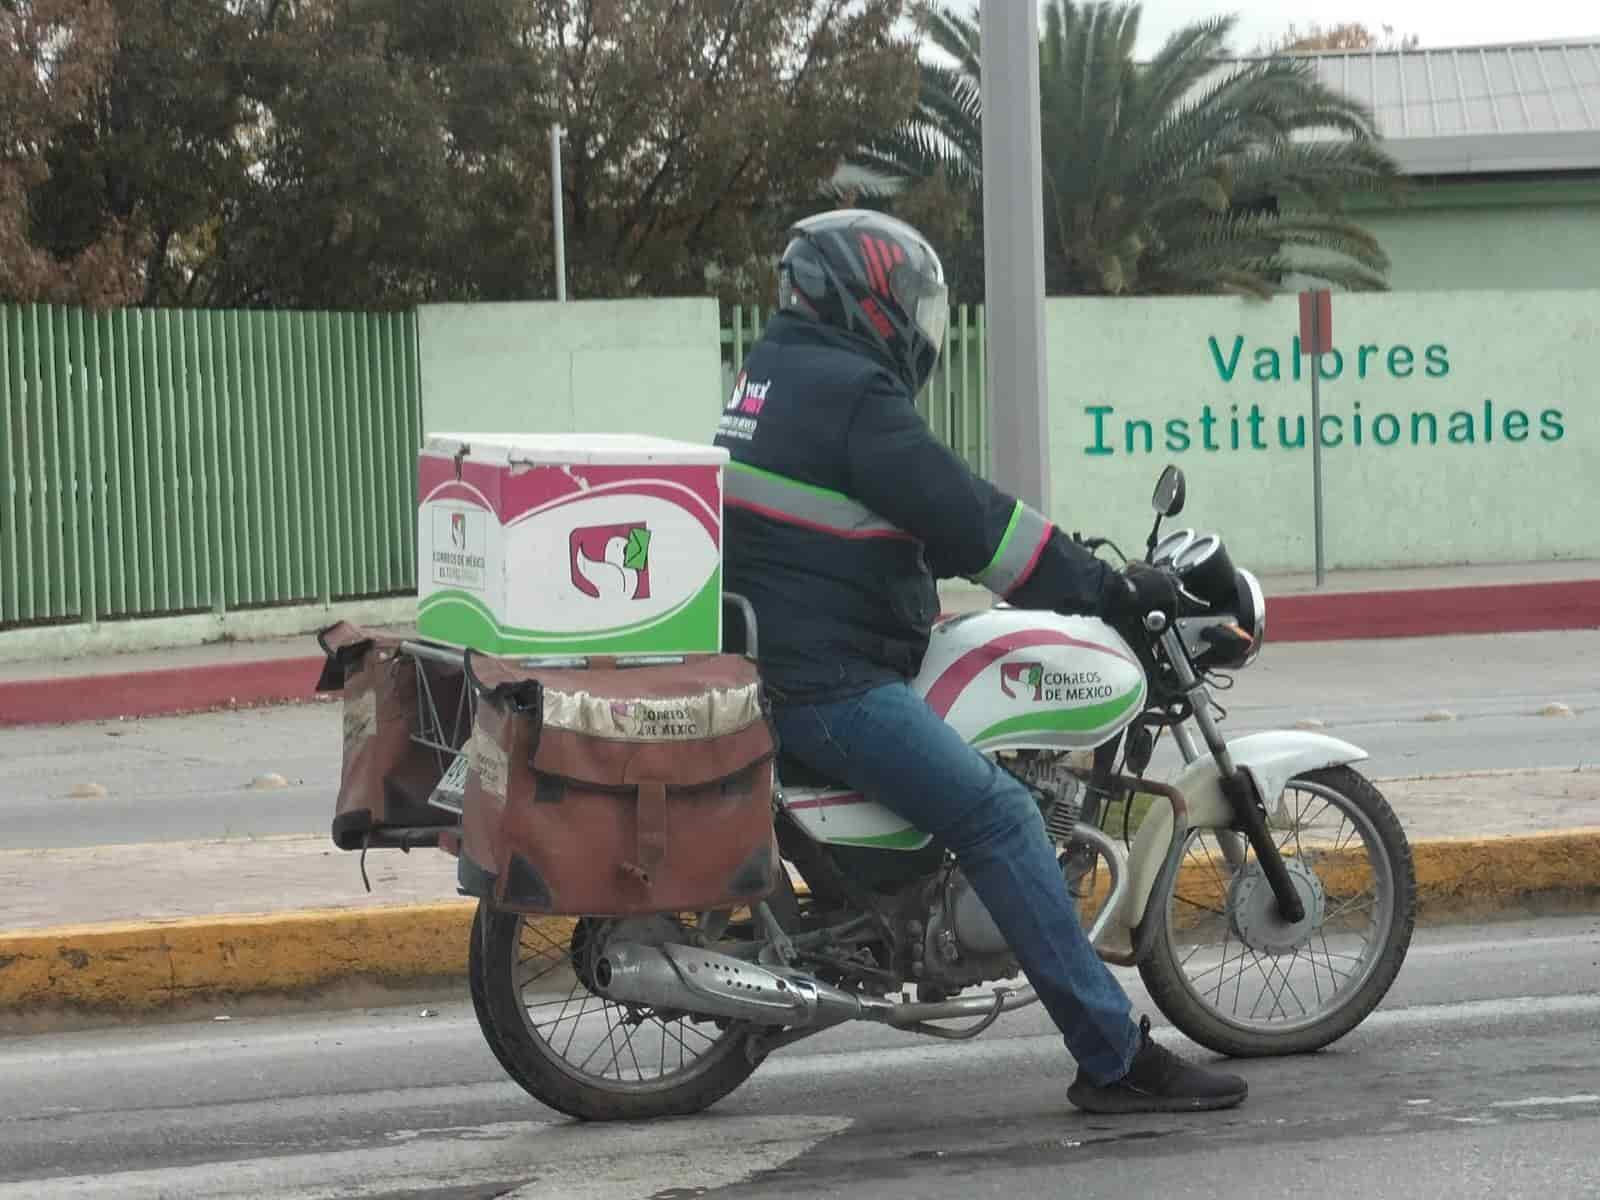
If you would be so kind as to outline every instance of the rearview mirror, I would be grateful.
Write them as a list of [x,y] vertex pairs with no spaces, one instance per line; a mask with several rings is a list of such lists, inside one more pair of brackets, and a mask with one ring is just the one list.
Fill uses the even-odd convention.
[[1160,516],[1171,517],[1179,515],[1183,510],[1186,490],[1184,474],[1178,467],[1169,465],[1163,471],[1156,486],[1152,501],[1154,511]]

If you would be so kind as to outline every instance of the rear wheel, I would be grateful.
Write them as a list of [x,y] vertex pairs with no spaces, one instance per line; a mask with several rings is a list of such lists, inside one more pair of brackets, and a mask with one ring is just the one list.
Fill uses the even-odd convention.
[[1379,791],[1357,771],[1339,765],[1292,778],[1276,805],[1268,805],[1269,827],[1306,909],[1305,919],[1290,927],[1279,919],[1272,893],[1245,838],[1214,829],[1191,830],[1179,875],[1169,896],[1151,896],[1148,918],[1158,921],[1150,954],[1139,969],[1155,1004],[1185,1035],[1216,1052],[1241,1058],[1311,1052],[1339,1039],[1363,1021],[1389,990],[1406,956],[1415,922],[1415,877],[1409,845],[1398,819]]
[[611,935],[648,944],[693,940],[693,918],[544,918],[497,911],[480,902],[472,933],[468,970],[475,1012],[492,1051],[510,1076],[541,1103],[583,1120],[635,1120],[692,1114],[707,1108],[739,1086],[756,1069],[746,1052],[751,1027],[612,1002],[594,990],[592,969]]

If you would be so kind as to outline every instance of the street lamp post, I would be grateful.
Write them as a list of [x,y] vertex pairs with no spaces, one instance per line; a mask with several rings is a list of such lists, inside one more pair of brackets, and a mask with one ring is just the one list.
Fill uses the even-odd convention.
[[564,241],[564,216],[561,147],[562,127],[557,123],[551,127],[550,135],[552,180],[552,210],[555,258],[556,300],[562,302],[566,301],[566,271]]
[[991,427],[991,474],[997,485],[1045,513],[1051,510],[1044,317],[1044,258],[1037,7],[1033,0],[987,0],[980,6],[983,193],[987,353],[986,386]]

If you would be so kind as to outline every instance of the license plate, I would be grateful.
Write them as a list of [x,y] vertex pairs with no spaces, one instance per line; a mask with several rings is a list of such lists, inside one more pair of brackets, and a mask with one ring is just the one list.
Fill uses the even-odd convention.
[[428,799],[430,805],[458,815],[463,812],[465,784],[469,767],[469,755],[460,752],[456,757]]

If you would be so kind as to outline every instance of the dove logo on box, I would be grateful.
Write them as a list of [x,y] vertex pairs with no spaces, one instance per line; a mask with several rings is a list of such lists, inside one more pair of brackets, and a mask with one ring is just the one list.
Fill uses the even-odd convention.
[[[644,479],[598,486],[512,519],[504,528],[505,567],[508,583],[503,623],[518,629],[538,630],[549,635],[613,632],[670,615],[683,607],[719,575],[720,555],[715,529],[695,498],[675,487]],[[561,564],[566,569],[551,578],[550,565]],[[544,579],[546,586],[515,586]]]
[[584,595],[597,599],[606,596],[619,596],[632,600],[647,600],[650,596],[648,551],[650,532],[645,523],[641,522],[574,528],[569,536],[569,557],[572,584]]

